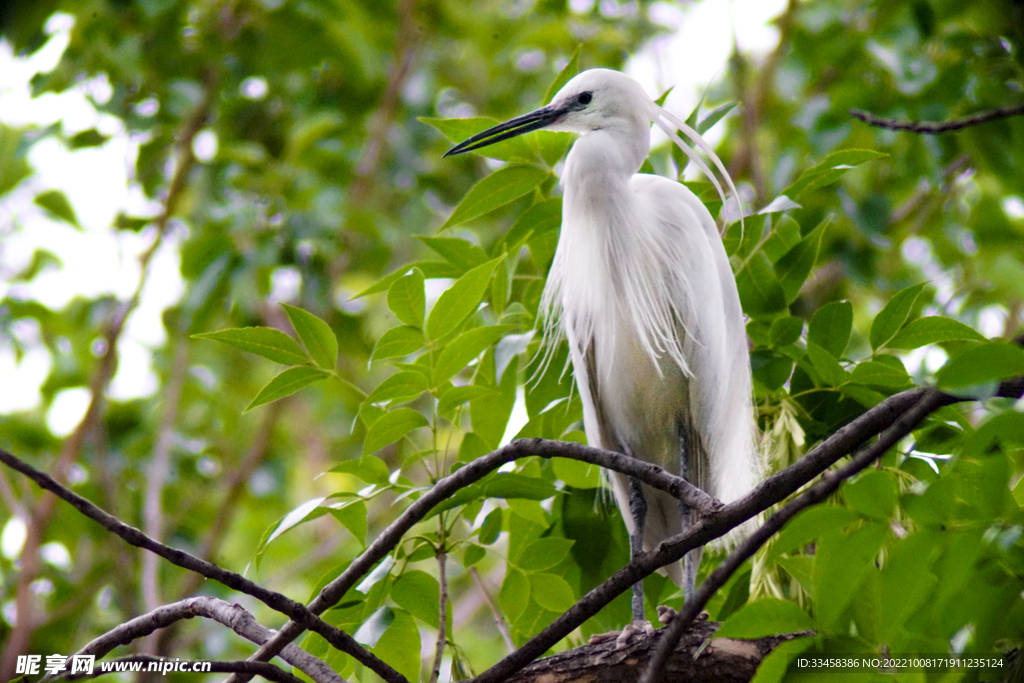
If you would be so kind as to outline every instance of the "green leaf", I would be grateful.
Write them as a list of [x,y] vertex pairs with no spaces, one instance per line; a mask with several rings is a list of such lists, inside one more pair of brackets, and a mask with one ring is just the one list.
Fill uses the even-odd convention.
[[506,573],[498,597],[502,610],[510,622],[514,623],[528,606],[531,590],[531,585],[525,574],[508,563],[506,567]]
[[442,391],[439,395],[437,408],[439,413],[445,416],[451,416],[456,408],[468,401],[486,396],[492,396],[497,393],[493,388],[477,385],[468,385],[466,386],[450,386]]
[[714,109],[705,116],[695,128],[701,136],[739,104],[735,102],[730,102],[719,106]]
[[399,320],[407,325],[418,328],[422,327],[423,323],[425,306],[424,278],[420,269],[413,269],[411,272],[395,281],[388,290],[387,300],[389,307]]
[[427,320],[425,331],[428,338],[435,341],[453,330],[471,313],[475,310],[482,299],[498,259],[494,259],[469,271],[455,282],[449,289],[442,293],[433,307]]
[[426,245],[458,269],[460,274],[488,262],[488,256],[481,248],[464,239],[445,237],[417,237]]
[[434,386],[438,386],[451,378],[498,340],[502,335],[513,327],[508,325],[498,325],[476,328],[463,333],[446,345],[435,363],[433,379]]
[[528,577],[530,588],[530,594],[534,601],[543,608],[558,613],[565,612],[574,604],[575,600],[572,588],[562,577],[547,573],[530,573]]
[[302,309],[282,303],[291,322],[300,340],[315,363],[326,370],[334,370],[337,362],[338,352],[338,342],[336,337],[328,324],[316,316]]
[[771,262],[774,263],[800,243],[802,238],[799,224],[789,216],[783,216],[777,222],[768,238],[763,244],[762,249]]
[[478,182],[465,196],[442,227],[441,230],[485,214],[529,192],[539,186],[550,175],[545,171],[531,165],[510,165],[496,171]]
[[745,268],[737,276],[737,286],[743,309],[747,314],[756,319],[766,318],[772,319],[786,308],[786,300],[784,291],[774,273],[767,257],[761,252],[756,252],[750,256]]
[[375,404],[387,401],[399,403],[413,399],[429,389],[428,382],[422,373],[411,371],[402,371],[386,379],[372,391],[364,402],[368,404]]
[[545,130],[540,130],[535,133],[539,150],[544,161],[550,167],[554,167],[565,153],[573,138],[573,134],[566,132],[560,132]]
[[194,338],[211,339],[260,356],[283,365],[297,365],[307,363],[310,359],[294,339],[277,329],[266,327],[248,327],[227,329],[208,333],[193,335]]
[[746,604],[725,620],[715,634],[715,638],[734,638],[753,639],[765,636],[798,632],[811,629],[813,625],[812,618],[793,602],[775,599],[761,599]]
[[876,349],[887,343],[897,332],[906,320],[916,299],[926,285],[922,283],[902,290],[894,295],[876,316],[872,324],[869,336],[872,349]]
[[459,461],[463,463],[469,462],[481,456],[488,454],[492,450],[488,443],[485,442],[484,439],[474,432],[469,432],[464,435],[459,449]]
[[484,356],[480,371],[477,375],[476,384],[497,388],[495,393],[470,400],[470,412],[474,432],[481,437],[488,446],[488,451],[497,448],[505,431],[515,403],[518,383],[517,372],[519,357],[513,357],[498,386],[494,387],[493,382],[487,375],[487,371],[493,372],[493,354],[489,352]]
[[464,567],[470,567],[476,564],[486,557],[486,550],[479,545],[469,544],[464,551],[462,563]]
[[545,500],[555,495],[558,491],[551,483],[543,479],[515,473],[498,473],[484,480],[483,492],[486,497],[514,499]]
[[888,533],[887,525],[876,523],[869,523],[848,535],[835,532],[824,535],[816,547],[814,574],[814,591],[815,617],[819,629],[826,631],[846,631],[845,624],[840,622],[840,618],[858,594],[864,574],[875,571],[875,559]]
[[556,77],[549,87],[545,95],[544,104],[550,103],[552,99],[566,83],[574,77],[579,72],[579,60],[582,49],[582,45],[578,45],[573,55]]
[[808,333],[808,342],[813,342],[825,350],[835,358],[841,358],[849,342],[852,330],[853,310],[851,303],[847,301],[828,303],[816,311],[811,320]]
[[495,508],[485,517],[484,521],[479,530],[478,535],[479,542],[485,545],[489,545],[493,543],[497,540],[502,528],[503,516],[502,508]]
[[289,530],[306,522],[319,517],[327,512],[319,506],[325,501],[325,497],[318,497],[306,501],[296,507],[286,514],[273,528],[260,543],[257,548],[257,555],[260,556],[269,544]]
[[75,134],[68,141],[69,145],[69,149],[74,150],[91,147],[97,147],[106,143],[110,136],[101,134],[96,128],[91,128]]
[[394,602],[418,619],[430,626],[437,628],[439,623],[439,599],[440,591],[438,581],[432,576],[422,571],[416,570],[408,570],[395,580],[389,595]]
[[377,342],[371,356],[371,361],[400,357],[404,357],[424,347],[424,340],[422,331],[413,326],[400,326],[386,331]]
[[33,202],[44,209],[51,217],[69,224],[81,230],[81,228],[74,210],[71,204],[64,193],[58,190],[48,190],[37,195]]
[[247,412],[256,407],[292,394],[312,383],[326,378],[330,375],[321,369],[308,366],[296,366],[283,371],[265,385],[243,412]]
[[851,373],[851,380],[858,383],[862,384],[898,388],[910,383],[910,378],[906,371],[885,363],[871,361],[867,361],[858,364]]
[[420,654],[421,643],[420,634],[413,617],[403,610],[394,610],[393,620],[371,650],[377,657],[386,662],[410,681],[418,681],[421,663]]
[[510,250],[517,244],[529,237],[536,237],[557,230],[561,224],[562,214],[562,200],[560,196],[539,201],[524,212],[511,228],[497,243],[492,253],[496,256],[504,249]]
[[817,257],[820,242],[825,230],[834,217],[830,214],[808,235],[796,246],[778,260],[774,265],[774,269],[785,295],[785,302],[789,303],[795,300],[801,288],[812,270]]
[[815,370],[816,370],[823,382],[829,386],[838,386],[847,380],[847,372],[840,366],[838,362],[830,353],[814,342],[808,341],[807,346],[807,354]]
[[829,154],[823,162],[803,172],[795,182],[780,193],[794,200],[805,192],[828,185],[837,180],[848,170],[869,160],[888,156],[872,150],[856,149],[849,149]]
[[396,441],[415,429],[429,425],[428,421],[421,413],[409,408],[400,408],[387,413],[378,420],[369,428],[364,441],[363,453],[368,454]]
[[420,269],[425,279],[448,278],[458,278],[462,273],[458,268],[449,263],[440,261],[422,261],[413,263],[401,268],[379,280],[373,285],[354,296],[353,300],[376,293],[388,291],[394,282],[415,268]]
[[572,459],[564,458],[553,458],[551,462],[553,472],[557,477],[570,486],[580,489],[596,488],[601,486],[600,468],[598,466]]
[[329,510],[330,514],[340,523],[358,540],[361,545],[365,547],[365,543],[367,530],[367,510],[365,501],[358,499],[349,502],[338,508],[333,508]]
[[964,340],[977,341],[988,341],[985,337],[978,332],[964,324],[953,319],[937,316],[931,316],[912,321],[902,329],[885,344],[890,348],[895,349],[908,350],[935,343]]
[[366,455],[359,458],[344,461],[328,471],[333,473],[352,474],[366,483],[371,484],[386,485],[389,480],[390,472],[386,464],[378,458],[372,455]]
[[[496,119],[485,117],[476,117],[460,119],[446,119],[423,117],[419,117],[419,121],[432,126],[438,130],[454,143],[459,143],[468,138],[500,123]],[[510,162],[535,162],[538,156],[523,137],[514,137],[482,148],[471,151],[485,157]]]
[[981,344],[966,349],[949,360],[937,373],[937,381],[940,388],[950,389],[1004,380],[1024,374],[1024,349],[1015,345],[1000,341]]
[[867,517],[888,522],[895,510],[899,493],[897,483],[891,473],[883,470],[869,470],[861,475],[856,481],[845,484],[842,489],[843,498],[849,508]]
[[754,677],[750,683],[781,683],[784,679],[790,666],[797,656],[815,646],[816,638],[797,638],[778,645],[764,658],[758,666]]
[[816,540],[826,533],[839,531],[858,521],[858,515],[847,508],[823,504],[802,511],[795,518],[785,525],[770,546],[768,560],[773,563],[784,553],[790,552]]
[[803,328],[803,321],[794,317],[782,317],[773,321],[769,333],[770,343],[773,348],[776,348],[796,343],[799,339]]
[[559,564],[567,558],[574,543],[571,539],[548,537],[535,540],[521,552],[514,563],[521,569],[527,573],[547,570]]

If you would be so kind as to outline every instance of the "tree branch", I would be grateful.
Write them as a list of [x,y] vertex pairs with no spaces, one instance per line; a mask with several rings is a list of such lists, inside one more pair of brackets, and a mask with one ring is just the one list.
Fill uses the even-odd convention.
[[931,389],[925,391],[915,405],[906,412],[869,447],[865,448],[841,469],[825,473],[819,481],[802,494],[785,505],[739,545],[711,574],[686,603],[663,634],[642,678],[640,683],[656,683],[669,656],[678,644],[684,629],[689,626],[714,594],[738,568],[800,511],[825,499],[837,491],[841,484],[874,462],[914,429],[917,424],[935,410],[948,403],[948,397],[937,390]]
[[[209,661],[210,672],[219,673],[244,673],[250,675],[257,675],[276,683],[305,683],[302,679],[281,669],[275,665],[264,662],[234,661]],[[114,660],[110,663],[134,663],[138,662],[159,665],[167,660],[147,655],[134,655]],[[68,676],[67,681],[101,677],[105,672],[94,670],[93,674],[79,674]]]
[[[75,654],[82,655],[94,655],[98,660],[117,647],[125,645],[186,619],[198,616],[208,618],[232,629],[235,633],[252,642],[261,644],[271,637],[272,632],[257,622],[253,615],[240,606],[211,596],[198,596],[163,606],[120,625],[90,642]],[[343,679],[324,662],[295,645],[289,645],[282,653],[282,659],[301,670],[318,683],[345,683]],[[61,676],[46,676],[40,683],[45,683]]]
[[48,475],[33,468],[0,447],[0,461],[31,479],[41,487],[51,491],[81,512],[130,544],[150,551],[179,566],[201,574],[237,591],[253,596],[268,606],[288,616],[303,629],[313,630],[339,650],[348,654],[372,670],[389,683],[408,683],[405,677],[371,653],[345,632],[326,623],[304,605],[281,594],[266,589],[241,576],[184,552],[156,542],[137,529],[124,524],[89,501],[60,485]]
[[[652,486],[669,492],[703,515],[722,509],[722,504],[682,478],[668,473],[655,465],[618,453],[574,443],[537,439],[520,439],[470,463],[438,482],[400,515],[398,519],[386,528],[363,553],[350,564],[343,573],[322,589],[320,593],[309,605],[309,610],[316,616],[338,603],[351,587],[367,573],[400,542],[405,533],[426,516],[438,504],[459,490],[473,483],[507,463],[527,456],[566,457],[595,464],[633,476]],[[279,652],[281,646],[298,638],[306,627],[296,621],[285,625],[274,638],[250,658],[256,661],[267,661]],[[236,676],[228,683],[245,683],[245,676]],[[525,661],[532,661],[539,653]]]
[[869,112],[850,108],[849,115],[872,126],[893,130],[912,132],[922,134],[940,134],[1015,116],[1024,115],[1024,104],[987,110],[965,118],[953,120],[941,123],[931,122],[902,121],[895,119],[884,119]]

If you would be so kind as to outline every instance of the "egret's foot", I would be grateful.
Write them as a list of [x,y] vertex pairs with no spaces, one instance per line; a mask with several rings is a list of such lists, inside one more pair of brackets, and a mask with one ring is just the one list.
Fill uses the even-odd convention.
[[657,605],[658,620],[662,625],[667,626],[678,616],[678,612],[672,607],[665,605]]
[[[669,606],[665,605],[659,605],[657,608],[658,616],[658,620],[662,625],[667,626],[678,616],[678,612]],[[709,618],[709,614],[706,610],[702,610],[695,618],[694,621],[707,621]]]
[[648,637],[654,634],[654,627],[646,620],[636,621],[626,625],[618,635],[616,639],[617,646],[624,646],[631,640],[640,635]]

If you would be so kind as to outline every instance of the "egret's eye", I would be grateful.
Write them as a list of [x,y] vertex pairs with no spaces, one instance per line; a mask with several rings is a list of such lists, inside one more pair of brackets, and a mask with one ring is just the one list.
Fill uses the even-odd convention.
[[592,100],[592,92],[584,92],[578,95],[577,100],[580,104],[585,105],[589,104]]

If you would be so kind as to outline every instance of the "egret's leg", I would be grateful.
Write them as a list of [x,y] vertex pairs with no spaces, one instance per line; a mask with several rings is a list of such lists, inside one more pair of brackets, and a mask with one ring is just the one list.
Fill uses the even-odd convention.
[[[642,553],[643,535],[647,506],[639,480],[629,477],[629,504],[634,523],[632,532],[630,536],[630,551],[631,559],[635,559]],[[642,580],[633,585],[632,606],[633,622],[645,621],[644,613],[643,588]]]
[[[684,582],[684,593],[686,600],[693,596],[695,586],[695,582],[701,556],[701,549],[693,549],[685,555],[683,564]],[[680,476],[690,482],[691,480],[686,429],[679,428],[679,437]],[[692,523],[692,511],[690,507],[681,501],[678,502],[681,524],[681,531],[685,531]]]

